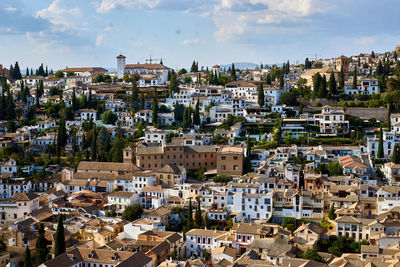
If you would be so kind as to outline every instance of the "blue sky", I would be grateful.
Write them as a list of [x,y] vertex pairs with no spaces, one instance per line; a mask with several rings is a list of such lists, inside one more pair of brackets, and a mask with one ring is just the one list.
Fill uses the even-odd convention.
[[347,56],[373,50],[377,52],[390,51],[400,42],[400,1],[395,0],[198,0],[5,0],[0,0],[0,63],[8,67],[12,63],[19,61],[21,68],[31,67],[35,68],[42,62],[54,69],[66,67],[90,66],[115,67],[117,54],[122,53],[127,57],[127,63],[143,62],[147,57],[163,58],[164,64],[172,68],[190,67],[192,60],[198,60],[200,66],[211,66],[215,64],[228,64],[232,62],[279,63],[289,60],[303,62],[306,57],[334,57],[343,54]]

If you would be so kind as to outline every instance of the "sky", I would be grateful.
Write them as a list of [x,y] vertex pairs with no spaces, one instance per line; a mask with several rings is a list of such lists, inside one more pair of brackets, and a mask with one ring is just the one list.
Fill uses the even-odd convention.
[[330,58],[342,55],[350,56],[372,51],[379,52],[392,51],[396,45],[400,43],[400,1],[396,0],[215,0],[18,0],[0,0],[0,63],[7,67],[18,61],[21,68],[36,68],[42,63],[55,70],[66,67],[82,67],[86,66],[112,68],[116,68],[116,56],[122,54],[126,56],[127,63],[142,63],[149,58],[158,59],[162,58],[165,65],[172,68],[190,67],[193,60],[199,61],[199,66],[207,66],[227,64],[234,62],[246,62],[270,64],[281,63],[286,61],[303,63],[306,57]]

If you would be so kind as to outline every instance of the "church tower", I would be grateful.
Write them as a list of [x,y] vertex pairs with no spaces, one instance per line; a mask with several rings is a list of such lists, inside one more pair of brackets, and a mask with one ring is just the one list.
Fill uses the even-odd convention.
[[118,78],[123,78],[123,77],[125,73],[125,61],[126,57],[122,55],[118,55],[120,56],[117,56],[117,74]]

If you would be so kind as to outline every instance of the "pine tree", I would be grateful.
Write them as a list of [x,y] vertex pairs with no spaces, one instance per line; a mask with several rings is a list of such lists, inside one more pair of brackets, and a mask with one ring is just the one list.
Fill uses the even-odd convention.
[[58,223],[56,232],[55,237],[55,247],[54,252],[55,256],[65,253],[66,249],[65,240],[64,230],[63,221],[63,215],[59,215],[58,219]]
[[246,171],[248,172],[252,172],[251,159],[251,147],[250,136],[248,135],[246,143],[247,148],[246,163]]
[[384,158],[383,140],[383,135],[382,124],[380,127],[379,137],[378,150],[377,154],[377,158]]
[[158,121],[158,97],[157,90],[158,89],[154,88],[153,97],[153,104],[152,102],[153,107],[152,116],[152,123],[154,126],[157,125]]
[[264,107],[265,103],[265,99],[263,86],[261,82],[258,86],[258,103],[260,107]]
[[371,58],[375,58],[375,54],[373,50],[371,53]]
[[199,104],[199,100],[197,100],[197,101],[194,112],[193,119],[193,124],[199,126],[200,124],[200,117]]
[[201,227],[202,223],[201,209],[200,206],[200,199],[201,198],[197,197],[197,207],[196,211],[195,216],[196,227]]
[[47,246],[48,242],[45,237],[45,233],[44,226],[41,222],[39,225],[38,232],[38,237],[36,243],[36,253],[37,265],[39,265],[43,263],[47,260],[47,255],[48,257],[49,250]]
[[334,74],[334,73],[332,70],[329,80],[329,92],[331,96],[335,96],[337,92],[337,86]]
[[33,267],[32,261],[31,252],[28,245],[27,245],[25,249],[24,256],[24,262],[23,266],[26,267]]

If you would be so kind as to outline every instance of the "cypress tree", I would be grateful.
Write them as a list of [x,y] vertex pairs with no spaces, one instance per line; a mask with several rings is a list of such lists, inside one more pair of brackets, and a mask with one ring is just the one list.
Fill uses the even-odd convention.
[[282,73],[279,78],[280,86],[282,89],[284,86],[284,77]]
[[26,248],[24,254],[24,262],[23,266],[26,267],[33,267],[32,261],[31,252],[28,245],[27,247],[26,245]]
[[66,249],[64,232],[63,219],[63,215],[59,215],[58,219],[58,223],[56,232],[55,237],[55,256],[65,253]]
[[327,87],[327,83],[325,74],[322,78],[321,86],[320,97],[322,98],[326,98],[328,94]]
[[399,153],[399,148],[397,143],[396,145],[395,143],[394,148],[392,155],[392,163],[398,164],[398,163],[400,160],[399,156],[400,156],[398,153]]
[[267,74],[266,81],[267,85],[271,85],[272,83],[272,79],[270,74]]
[[336,218],[334,203],[333,202],[329,210],[328,214],[328,218],[331,220],[335,220]]
[[345,79],[343,66],[340,71],[339,80],[339,87],[342,89],[344,89]]
[[13,78],[17,80],[22,79],[22,77],[20,69],[18,62],[19,61],[17,61],[14,66],[14,76]]
[[132,83],[132,98],[131,105],[134,112],[137,112],[139,108],[139,98],[137,85],[136,76],[134,76]]
[[73,111],[75,111],[79,109],[79,104],[78,100],[76,96],[75,88],[73,89],[72,98],[72,107]]
[[197,100],[193,117],[193,124],[199,126],[200,124],[200,117],[199,104],[199,100]]
[[91,160],[93,161],[97,159],[97,143],[96,145],[97,139],[96,130],[94,127],[93,131],[93,135],[91,147]]
[[143,110],[145,107],[145,99],[143,91],[141,94],[140,101],[140,110]]
[[356,89],[357,87],[357,70],[355,69],[353,73],[353,89]]
[[36,243],[36,253],[37,265],[39,265],[43,263],[47,260],[47,256],[49,252],[49,250],[47,246],[48,242],[45,237],[44,225],[41,222],[39,225],[37,242]]
[[152,116],[152,123],[155,127],[157,125],[158,119],[158,97],[157,90],[158,89],[154,88],[153,97],[153,104],[152,102],[153,107]]
[[251,146],[250,137],[248,134],[246,143],[247,147],[246,164],[246,171],[248,172],[252,172],[251,159]]
[[199,227],[197,228],[201,227],[202,223],[201,211],[200,204],[200,199],[201,198],[197,197],[197,207],[195,215],[196,226]]
[[331,96],[332,96],[336,95],[337,91],[337,86],[334,74],[334,73],[332,70],[329,80],[329,92]]
[[26,74],[25,72],[26,76],[29,76],[29,68],[27,66],[26,70]]
[[188,230],[192,229],[194,225],[192,213],[193,212],[192,203],[191,199],[190,198],[188,210],[187,222],[187,226]]
[[258,103],[260,107],[264,107],[265,103],[265,99],[263,86],[261,82],[258,86]]
[[76,137],[76,132],[77,131],[73,130],[72,139],[72,150],[74,157],[76,153],[77,152]]
[[236,71],[234,63],[232,63],[231,72],[231,79],[232,81],[236,81],[237,80]]
[[383,135],[382,124],[380,127],[379,137],[378,150],[377,154],[377,158],[384,158],[383,140]]

